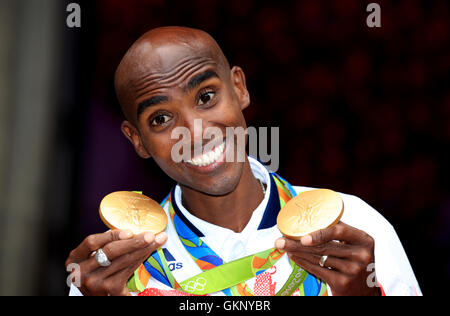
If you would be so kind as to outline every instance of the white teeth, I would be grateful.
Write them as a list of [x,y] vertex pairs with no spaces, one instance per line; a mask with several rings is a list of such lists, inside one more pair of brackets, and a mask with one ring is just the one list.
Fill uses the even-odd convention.
[[225,148],[225,143],[224,141],[221,145],[217,146],[212,150],[208,152],[201,155],[202,156],[192,158],[191,160],[190,160],[185,161],[195,166],[199,166],[201,167],[209,165],[217,161],[217,160],[222,154]]

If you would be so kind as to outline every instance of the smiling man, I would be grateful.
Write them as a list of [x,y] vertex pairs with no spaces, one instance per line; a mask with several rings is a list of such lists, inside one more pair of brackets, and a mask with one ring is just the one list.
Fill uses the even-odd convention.
[[[304,237],[300,242],[283,238],[275,222],[281,207],[292,197],[311,188],[293,187],[277,174],[269,172],[262,164],[249,156],[240,162],[233,153],[239,152],[238,143],[222,136],[205,141],[203,133],[195,132],[195,122],[201,120],[203,129],[214,128],[225,135],[228,128],[245,130],[246,124],[242,111],[251,104],[243,70],[237,66],[232,69],[217,43],[206,32],[183,27],[165,27],[152,30],[141,37],[128,51],[117,69],[115,82],[117,95],[126,118],[121,129],[141,158],[154,160],[166,174],[178,183],[162,204],[170,221],[165,232],[155,236],[151,232],[133,236],[129,231],[112,231],[87,237],[68,257],[66,264],[79,264],[81,277],[79,287],[72,286],[71,295],[356,295],[405,295],[422,294],[402,246],[392,226],[376,211],[357,197],[341,194],[346,208],[339,224]],[[174,160],[172,148],[180,141],[172,136],[177,127],[187,129],[191,136],[187,158],[180,161]],[[104,255],[102,260],[92,252],[100,252]],[[210,151],[197,151],[208,146]]]

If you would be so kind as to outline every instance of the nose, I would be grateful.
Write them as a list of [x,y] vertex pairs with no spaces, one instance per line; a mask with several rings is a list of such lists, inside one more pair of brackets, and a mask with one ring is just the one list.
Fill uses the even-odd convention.
[[[204,118],[197,113],[193,113],[185,110],[178,113],[178,118],[176,126],[172,131],[172,135],[180,136],[178,135],[183,134],[183,142],[182,146],[183,156],[185,160],[188,159],[202,152],[203,140]],[[175,139],[179,139],[176,136]]]
[[191,137],[191,144],[202,144],[209,139],[207,129],[214,126],[206,114],[195,112],[187,111],[183,111],[183,113],[180,113],[181,117],[180,117],[178,126],[182,126],[188,129],[189,133]]

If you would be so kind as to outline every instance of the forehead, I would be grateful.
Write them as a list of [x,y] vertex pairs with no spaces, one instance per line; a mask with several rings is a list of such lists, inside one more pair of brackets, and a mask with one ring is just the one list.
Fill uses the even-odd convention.
[[138,98],[139,97],[150,92],[151,89],[176,87],[180,85],[198,72],[207,68],[211,68],[220,72],[220,67],[218,59],[211,51],[188,43],[176,44],[168,44],[156,47],[148,42],[140,47],[133,59],[134,73],[130,81],[130,87]]
[[140,47],[133,59],[134,74],[131,81],[136,85],[151,79],[163,81],[184,71],[194,70],[198,67],[210,65],[219,68],[218,58],[210,51],[202,47],[187,43],[177,44],[167,44],[156,47],[148,42]]

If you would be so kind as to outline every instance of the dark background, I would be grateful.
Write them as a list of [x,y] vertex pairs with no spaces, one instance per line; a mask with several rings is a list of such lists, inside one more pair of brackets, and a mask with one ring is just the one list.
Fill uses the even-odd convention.
[[[140,160],[119,130],[122,117],[113,89],[113,72],[129,46],[146,31],[157,26],[181,25],[199,28],[209,32],[219,43],[232,65],[239,65],[244,69],[252,101],[251,106],[244,112],[249,126],[280,126],[280,166],[278,173],[295,185],[327,188],[361,197],[391,222],[400,237],[424,294],[438,294],[450,279],[450,192],[449,188],[450,92],[448,88],[450,63],[449,44],[450,18],[448,0],[361,1],[357,0],[253,1],[98,0],[94,1],[77,1],[82,7],[82,28],[63,30],[63,56],[55,139],[53,145],[55,159],[65,161],[64,167],[52,169],[47,180],[46,218],[44,226],[45,250],[37,262],[41,276],[33,294],[66,295],[64,259],[88,235],[106,230],[96,212],[103,196],[115,190],[142,190],[154,199],[161,200],[173,184],[157,167],[154,162]],[[366,7],[369,2],[378,2],[382,9],[382,28],[368,28]],[[50,201],[53,194],[65,194],[67,205],[55,205]],[[63,212],[67,215],[58,221],[58,212]],[[65,23],[66,12],[60,22]]]

